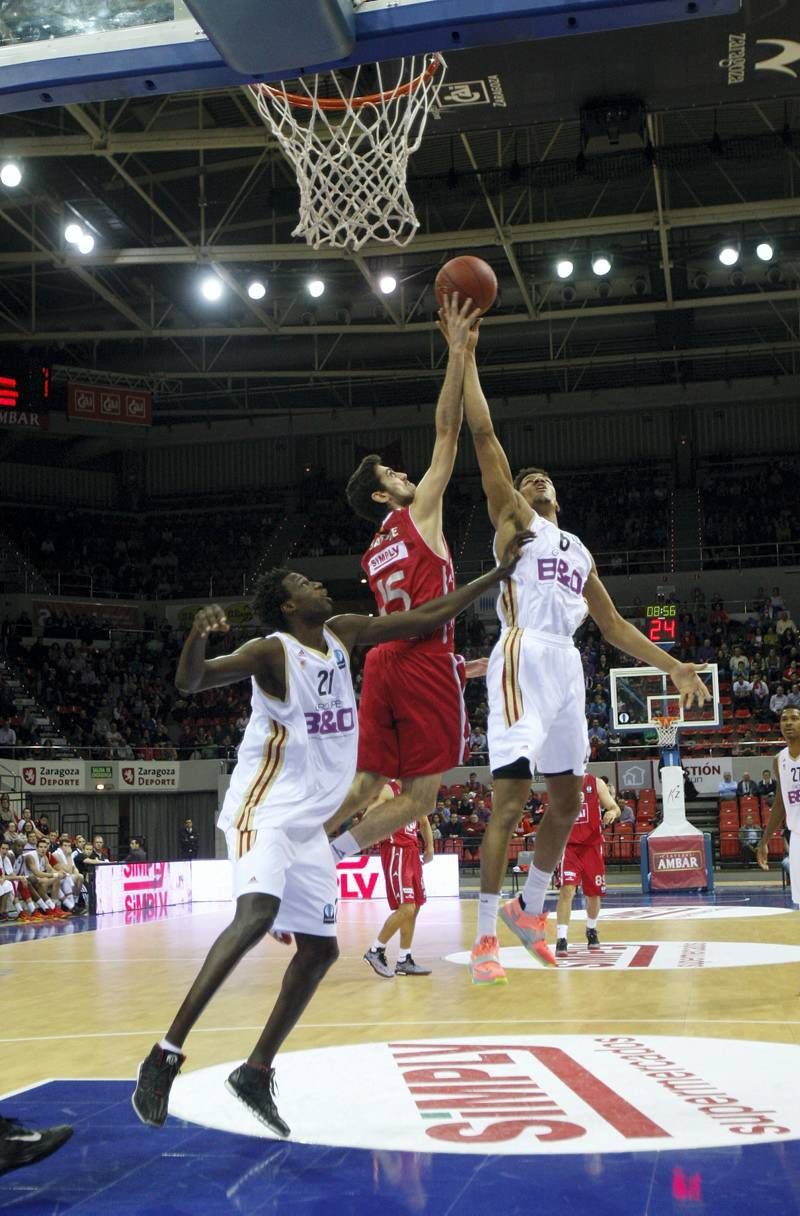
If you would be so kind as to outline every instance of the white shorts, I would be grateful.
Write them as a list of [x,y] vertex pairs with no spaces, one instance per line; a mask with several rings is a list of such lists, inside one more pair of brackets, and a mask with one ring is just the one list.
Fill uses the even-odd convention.
[[315,936],[336,936],[337,879],[335,866],[324,829],[320,826],[318,832],[303,841],[289,838],[281,827],[265,827],[249,833],[239,833],[230,828],[226,834],[229,857],[233,865],[233,899],[245,894],[260,893],[273,895],[282,901],[273,928],[285,932],[309,934]]
[[588,749],[588,732],[585,711],[585,688],[581,657],[571,638],[523,629],[505,629],[491,653],[487,674],[489,711],[488,738],[490,765],[493,772],[524,757],[541,773],[551,775],[571,772],[578,776],[584,775]]
[[791,890],[791,897],[793,905],[800,906],[800,829],[791,830],[789,846],[789,874]]

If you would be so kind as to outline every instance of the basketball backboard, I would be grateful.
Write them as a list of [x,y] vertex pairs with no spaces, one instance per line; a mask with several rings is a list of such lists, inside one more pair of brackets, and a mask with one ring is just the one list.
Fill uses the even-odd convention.
[[711,664],[698,673],[711,694],[710,700],[701,708],[683,709],[674,686],[668,676],[656,668],[645,667],[615,668],[610,670],[609,677],[611,703],[610,721],[613,728],[620,733],[643,731],[654,727],[655,717],[673,715],[678,717],[683,728],[710,729],[722,725],[719,692],[718,668],[716,664]]
[[[110,0],[101,6],[90,0],[64,0],[55,7],[44,0],[0,0],[0,112],[113,98],[215,88],[307,74],[326,67],[382,61],[409,54],[433,51],[460,52],[465,48],[516,44],[679,22],[686,26],[706,17],[721,18],[739,12],[739,0],[355,0],[306,0],[299,19],[297,0],[186,0]],[[469,82],[494,70],[484,56],[459,69],[454,79]],[[580,59],[591,61],[584,47]]]

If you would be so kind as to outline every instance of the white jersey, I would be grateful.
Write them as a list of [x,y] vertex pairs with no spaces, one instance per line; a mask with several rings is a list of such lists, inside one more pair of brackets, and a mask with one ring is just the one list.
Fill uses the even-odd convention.
[[[787,746],[779,753],[778,762],[781,795],[785,812],[786,824],[790,831],[800,833],[800,756],[792,758]],[[794,901],[798,902],[796,894]]]
[[583,597],[583,588],[592,569],[592,556],[577,536],[566,532],[534,511],[529,528],[535,535],[535,539],[524,546],[519,560],[511,577],[503,581],[497,604],[498,615],[503,629],[530,629],[540,633],[570,637],[574,634],[587,614],[587,607]]
[[[328,651],[327,655],[282,632],[269,635],[278,638],[285,651],[286,700],[270,697],[252,680],[251,715],[238,751],[237,761],[218,821],[219,828],[248,834],[269,826],[282,827],[288,836],[303,838],[313,835],[341,804],[350,787],[356,768],[358,733],[357,709],[347,652],[338,637],[326,626],[323,631]],[[246,852],[251,843],[248,839],[241,848]]]

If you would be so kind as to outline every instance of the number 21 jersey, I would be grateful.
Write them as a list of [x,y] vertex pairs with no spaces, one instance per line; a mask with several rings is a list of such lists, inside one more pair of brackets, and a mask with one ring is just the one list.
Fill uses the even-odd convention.
[[328,817],[341,805],[355,774],[358,738],[357,709],[347,652],[337,635],[325,625],[323,632],[327,648],[327,655],[284,633],[275,633],[285,652],[286,700],[269,697],[252,679],[251,715],[238,750],[236,764],[218,822],[219,829],[248,833],[272,826],[283,828],[289,836],[304,839],[318,830]]
[[[438,555],[422,537],[413,520],[409,508],[399,508],[390,512],[383,520],[362,560],[361,564],[381,615],[411,609],[449,593],[455,586],[452,557],[445,541],[446,558]],[[425,636],[407,641],[381,643],[392,648],[453,652],[454,625],[451,620],[448,624]]]

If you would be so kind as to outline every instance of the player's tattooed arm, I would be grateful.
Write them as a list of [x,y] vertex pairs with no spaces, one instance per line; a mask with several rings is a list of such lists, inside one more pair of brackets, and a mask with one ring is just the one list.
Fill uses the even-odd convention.
[[416,608],[377,617],[367,617],[356,615],[342,615],[329,621],[330,626],[350,649],[356,646],[369,646],[387,641],[407,639],[428,635],[448,622],[479,598],[481,594],[509,576],[513,572],[524,545],[533,539],[533,534],[524,530],[516,533],[508,542],[499,565],[485,574],[451,593],[428,602]]
[[228,633],[230,628],[223,609],[217,605],[211,605],[198,611],[185,641],[176,672],[175,683],[180,691],[187,694],[227,685],[254,676],[265,692],[280,699],[285,698],[285,652],[278,638],[257,638],[249,641],[230,654],[211,658],[206,657],[207,640],[210,633]]

